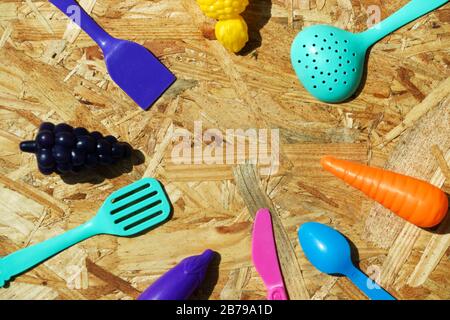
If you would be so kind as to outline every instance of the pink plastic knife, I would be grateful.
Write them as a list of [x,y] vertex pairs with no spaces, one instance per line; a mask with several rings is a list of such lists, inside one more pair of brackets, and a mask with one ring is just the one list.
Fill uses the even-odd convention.
[[267,298],[269,300],[288,300],[278,260],[270,212],[268,209],[260,209],[256,214],[253,228],[252,243],[252,256],[253,262],[265,285],[268,291]]

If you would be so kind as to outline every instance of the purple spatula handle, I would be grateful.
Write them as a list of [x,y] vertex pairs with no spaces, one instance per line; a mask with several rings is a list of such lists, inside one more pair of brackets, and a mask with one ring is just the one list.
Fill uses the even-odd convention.
[[101,28],[87,13],[76,1],[72,0],[48,0],[74,22],[82,28],[99,46],[103,48],[108,45],[109,41],[112,37]]

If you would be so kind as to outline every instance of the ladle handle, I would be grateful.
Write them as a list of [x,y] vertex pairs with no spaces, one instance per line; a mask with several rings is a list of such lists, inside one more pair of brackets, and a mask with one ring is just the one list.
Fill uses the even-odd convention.
[[372,300],[396,300],[395,298],[382,288],[365,274],[355,267],[353,267],[351,271],[347,274],[346,274],[349,279],[363,292]]
[[374,44],[396,30],[430,12],[442,6],[450,1],[450,0],[412,0],[399,10],[387,18],[361,34],[368,43],[368,47]]

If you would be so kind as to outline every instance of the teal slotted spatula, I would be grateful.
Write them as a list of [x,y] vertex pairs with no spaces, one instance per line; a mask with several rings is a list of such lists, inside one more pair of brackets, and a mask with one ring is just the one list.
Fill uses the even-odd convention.
[[82,225],[65,233],[35,245],[22,249],[0,259],[0,287],[3,287],[10,278],[27,270],[67,248],[90,237],[101,234],[106,234],[118,236],[132,236],[150,228],[166,220],[170,215],[171,207],[168,199],[159,182],[151,178],[144,178],[121,189],[112,193],[105,201],[94,218]]
[[449,2],[449,0],[412,0],[398,11],[383,21],[364,32],[356,34],[328,25],[317,25],[306,28],[296,36],[291,47],[291,63],[300,81],[308,92],[321,101],[329,103],[337,103],[345,101],[355,93],[361,84],[368,49],[377,42],[396,30],[409,23]]

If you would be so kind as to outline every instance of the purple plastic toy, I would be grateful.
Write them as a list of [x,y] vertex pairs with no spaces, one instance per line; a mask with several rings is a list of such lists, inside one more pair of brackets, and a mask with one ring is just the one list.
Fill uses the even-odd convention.
[[106,64],[109,74],[116,84],[120,87],[144,110],[148,109],[165,91],[176,80],[174,75],[148,50],[144,47],[134,42],[118,39],[111,36],[102,29],[79,5],[75,0],[48,0],[66,15],[75,23],[79,25],[101,48],[104,54]]
[[207,249],[202,254],[185,258],[173,268],[168,271],[157,280],[138,297],[138,300],[187,300],[203,281],[205,277],[208,267],[214,256],[214,251]]

